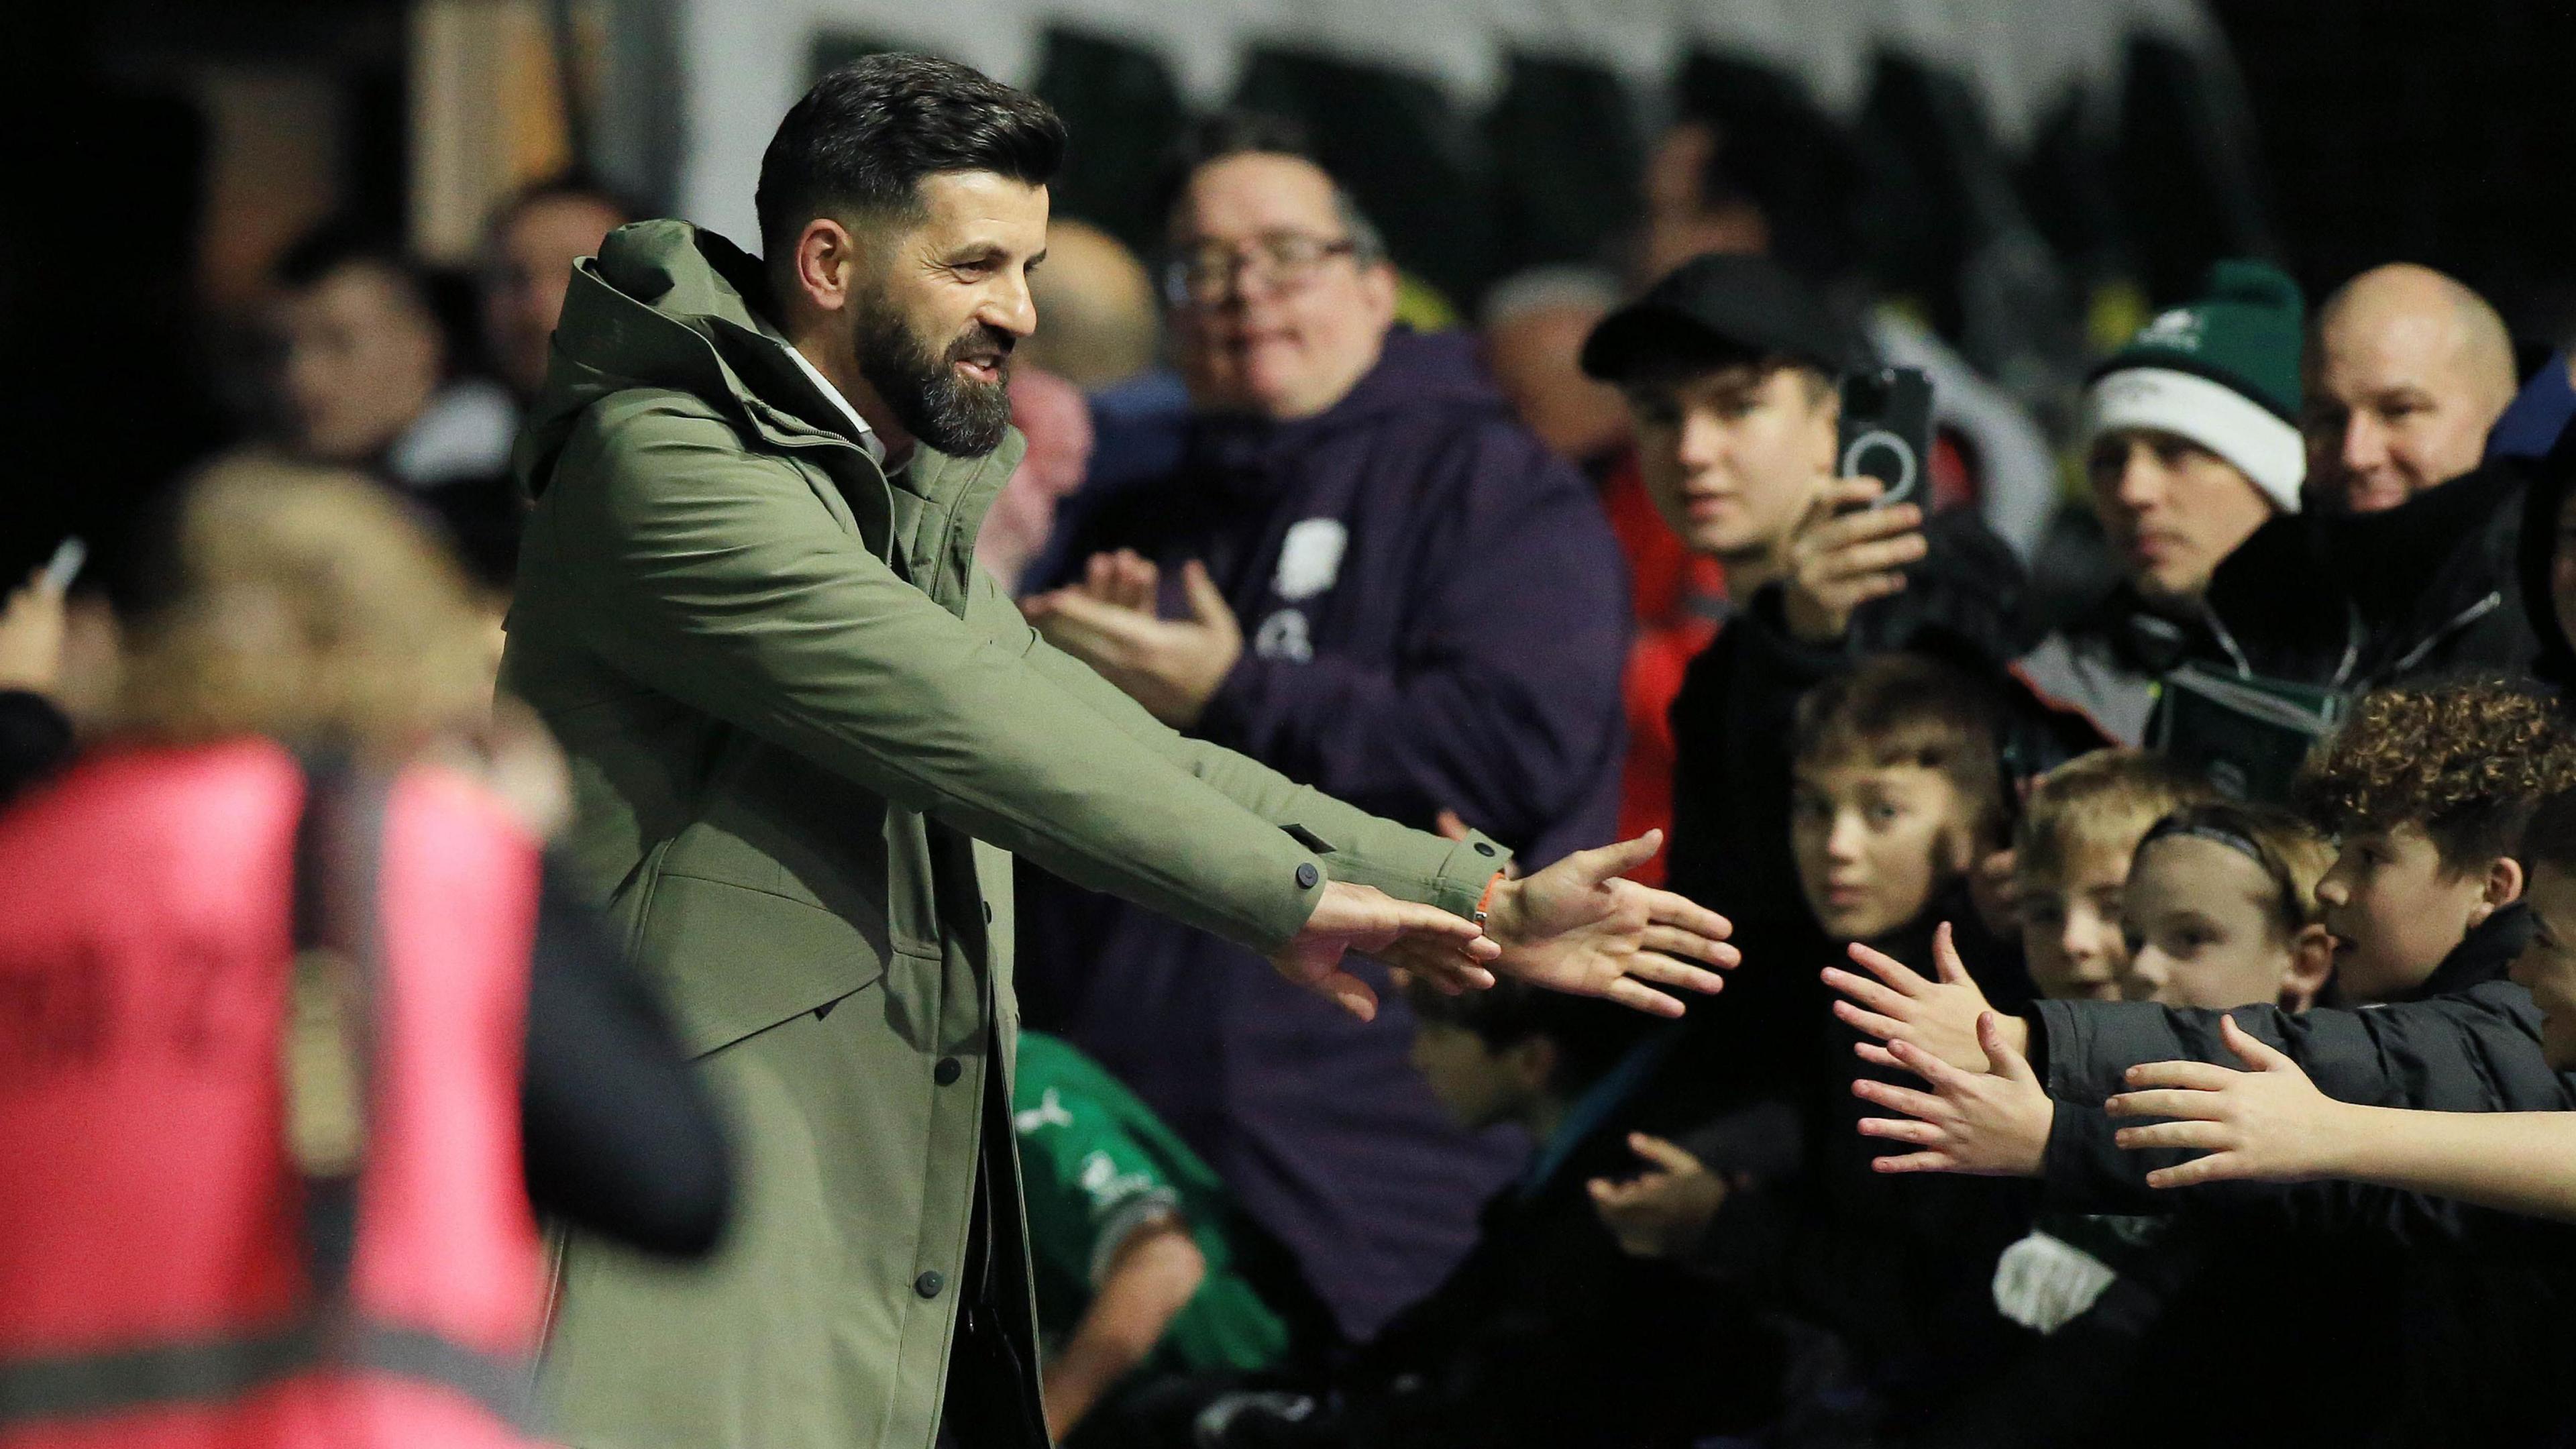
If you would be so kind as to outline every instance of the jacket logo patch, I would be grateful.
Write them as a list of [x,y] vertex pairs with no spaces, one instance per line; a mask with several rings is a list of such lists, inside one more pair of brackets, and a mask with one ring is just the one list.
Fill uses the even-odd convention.
[[1289,528],[1284,536],[1272,591],[1283,600],[1296,601],[1310,598],[1334,586],[1347,544],[1347,527],[1335,519],[1317,518],[1300,521]]
[[1302,611],[1293,608],[1278,610],[1263,620],[1254,636],[1253,649],[1256,656],[1263,659],[1302,663],[1311,661],[1313,653],[1308,620]]

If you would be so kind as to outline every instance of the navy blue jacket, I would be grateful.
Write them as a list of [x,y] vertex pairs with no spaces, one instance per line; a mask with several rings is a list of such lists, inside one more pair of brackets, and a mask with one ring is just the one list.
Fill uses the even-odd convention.
[[[1212,416],[1189,420],[1173,472],[1075,503],[1067,546],[1049,550],[1067,575],[1098,551],[1130,547],[1163,566],[1166,617],[1183,615],[1176,578],[1183,561],[1202,560],[1239,617],[1247,648],[1195,731],[1375,813],[1428,829],[1444,808],[1514,848],[1531,867],[1612,838],[1624,744],[1620,678],[1630,626],[1625,567],[1589,484],[1515,422],[1462,336],[1397,333],[1351,394],[1321,415],[1282,424]],[[1451,1127],[1407,1063],[1410,1030],[1399,998],[1386,993],[1380,1020],[1366,1026],[1280,979],[1247,952],[1124,904],[1074,890],[1023,866],[1019,956],[1024,1009],[1108,1065],[1220,1171],[1248,1211],[1290,1247],[1347,1332],[1362,1336],[1434,1284],[1474,1237],[1476,1213],[1526,1155],[1526,1143]]]

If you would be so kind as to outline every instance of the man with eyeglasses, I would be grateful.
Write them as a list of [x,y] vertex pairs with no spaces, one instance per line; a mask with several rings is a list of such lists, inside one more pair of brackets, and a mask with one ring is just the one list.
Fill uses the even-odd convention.
[[[1023,606],[1048,640],[1083,659],[1166,722],[1413,826],[1483,830],[1538,863],[1614,838],[1623,734],[1619,682],[1629,620],[1621,559],[1589,485],[1515,420],[1463,334],[1418,335],[1394,325],[1398,278],[1379,235],[1351,199],[1279,123],[1225,116],[1203,128],[1176,174],[1164,275],[1169,337],[1192,404],[1160,472],[1097,500],[1057,542],[1066,566]],[[1405,1030],[1358,1031],[1256,980],[1246,953],[1211,936],[1048,881],[1023,880],[1032,895],[1021,940],[1032,1013],[1111,1067],[1220,1171],[1247,1211],[1289,1247],[1346,1332],[1362,1336],[1433,1285],[1473,1238],[1475,1210],[1527,1159],[1527,1145],[1454,1127],[1408,1064]]]

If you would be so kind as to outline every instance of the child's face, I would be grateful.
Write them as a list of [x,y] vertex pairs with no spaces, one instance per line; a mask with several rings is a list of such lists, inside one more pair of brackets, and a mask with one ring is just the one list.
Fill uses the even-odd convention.
[[2404,997],[2423,984],[2472,926],[2490,914],[2485,870],[2450,871],[2421,828],[2409,823],[2387,830],[2348,835],[2317,891],[2325,926],[2336,940],[2336,973],[2345,993],[2359,1003],[2385,1002]]
[[2129,863],[2127,854],[2093,849],[2067,861],[2049,878],[2023,877],[2020,906],[2021,934],[2029,972],[2043,997],[2065,1000],[2120,1000],[2120,976],[2129,959],[2122,926],[2123,897]]
[[2129,879],[2124,904],[2130,958],[2121,983],[2124,999],[2184,1007],[2221,1009],[2279,1001],[2298,964],[2293,937],[2282,928],[2278,887],[2262,866],[2242,852],[2218,841],[2179,835],[2160,839],[2142,850]]
[[1928,907],[1939,888],[1964,873],[1970,859],[1969,811],[1946,775],[1919,765],[1800,764],[1794,774],[1791,845],[1803,893],[1822,926],[1837,939],[1869,940],[1914,920]]
[[1531,1090],[1514,1051],[1495,1052],[1476,1032],[1447,1022],[1417,1021],[1410,1053],[1411,1064],[1424,1076],[1434,1096],[1456,1121],[1473,1130],[1519,1118],[1526,1109]]
[[2532,869],[2525,897],[2536,927],[2532,941],[2510,966],[2511,979],[2530,990],[2543,1016],[2541,1034],[2544,1055],[2553,1070],[2576,1071],[2576,876],[2555,867],[2542,865]]

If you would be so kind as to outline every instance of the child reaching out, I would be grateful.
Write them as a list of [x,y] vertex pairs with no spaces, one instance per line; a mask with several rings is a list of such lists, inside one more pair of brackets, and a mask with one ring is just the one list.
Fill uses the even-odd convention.
[[[2246,1071],[2197,1062],[2163,1062],[2130,1069],[2130,1089],[2105,1102],[2112,1116],[2174,1119],[2123,1128],[2117,1138],[2123,1148],[2195,1149],[2205,1154],[2149,1173],[2148,1184],[2163,1189],[2239,1178],[2291,1183],[2330,1176],[2444,1196],[2510,1211],[2576,1221],[2576,1113],[2437,1113],[2339,1102],[2321,1093],[2295,1061],[2228,1021],[2220,1029]],[[2533,937],[2511,966],[2511,979],[2531,992],[2541,1016],[2541,1044],[2548,1066],[2560,1072],[2576,1070],[2576,790],[2543,801],[2525,831],[2520,855],[2530,874],[2526,895]]]
[[[2303,1011],[2323,987],[2331,970],[2329,941],[2312,904],[2327,854],[2323,842],[2292,817],[2256,808],[2216,803],[2185,808],[2154,823],[2137,846],[2124,888],[2125,968],[2116,983],[2126,1000],[2219,1009],[2257,1002]],[[1932,1094],[1863,1077],[1854,1082],[1854,1095],[1909,1117],[1863,1119],[1860,1132],[1916,1146],[1913,1153],[1877,1159],[1881,1172],[1937,1171],[2039,1176],[2058,1108],[1990,1010],[1978,1019],[1978,1046],[1993,1068],[1971,1075],[1901,1038],[1887,1048],[1894,1061],[1933,1083]],[[1935,951],[1943,982],[1966,980],[1944,938]]]

